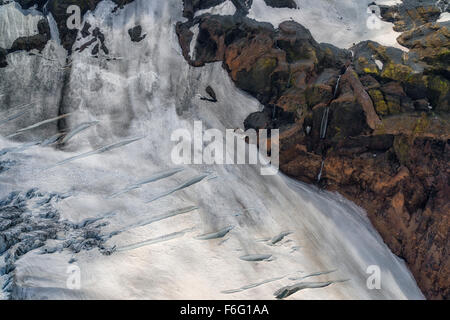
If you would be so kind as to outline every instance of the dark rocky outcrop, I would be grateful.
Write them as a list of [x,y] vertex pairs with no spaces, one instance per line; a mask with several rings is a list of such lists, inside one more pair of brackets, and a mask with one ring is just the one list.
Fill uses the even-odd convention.
[[94,10],[98,3],[102,0],[87,0],[83,1],[77,0],[52,0],[48,2],[47,7],[48,11],[52,13],[57,25],[62,45],[69,53],[72,51],[72,47],[75,42],[78,31],[77,29],[69,29],[67,26],[67,21],[71,14],[67,13],[67,8],[72,5],[76,5],[79,6],[82,17],[89,10]]
[[193,18],[196,11],[213,7],[222,3],[226,1],[224,0],[183,0],[183,16],[189,19]]
[[113,12],[115,12],[120,9],[123,9],[125,5],[126,5],[133,2],[135,0],[112,0],[113,2],[117,4],[117,5],[113,10]]
[[[193,66],[202,66],[207,63],[221,61],[237,87],[257,98],[265,107],[264,111],[251,114],[244,122],[245,128],[280,128],[280,169],[287,174],[298,179],[340,193],[365,208],[371,221],[393,252],[405,260],[425,295],[431,299],[445,299],[449,297],[450,262],[448,257],[450,205],[447,195],[449,191],[449,135],[450,129],[448,103],[449,92],[448,63],[448,33],[446,24],[427,23],[427,19],[435,19],[434,10],[414,8],[425,19],[414,24],[405,21],[403,28],[418,26],[400,36],[399,41],[412,50],[408,53],[370,41],[364,41],[347,50],[316,42],[306,28],[292,21],[284,22],[278,28],[240,16],[218,16],[204,15],[176,25],[176,29],[184,57]],[[189,29],[196,24],[200,27],[194,55],[189,54],[193,35]]]
[[253,0],[231,0],[233,4],[236,8],[236,12],[235,15],[240,16],[245,16],[248,14],[251,7],[253,3]]
[[[443,9],[445,9],[445,4],[443,3],[440,6],[436,0],[403,0],[400,4],[393,6],[380,5],[381,15],[385,20],[394,24],[394,31],[403,32],[430,22],[435,22],[439,17]],[[448,1],[441,1],[444,2]]]
[[[336,48],[331,49],[332,45],[323,45],[316,42],[306,28],[292,21],[284,22],[277,31],[269,23],[260,23],[250,19],[237,16],[207,16],[196,18],[193,22],[177,23],[177,29],[184,56],[192,66],[201,66],[208,62],[223,61],[225,67],[238,87],[254,95],[263,103],[270,103],[275,104],[281,98],[288,100],[289,95],[295,94],[305,105],[315,99],[323,99],[320,95],[315,93],[323,90],[331,92],[337,78],[337,74],[344,65],[345,61],[344,57],[350,57],[350,52]],[[192,34],[189,30],[192,23],[199,23],[199,34],[197,39],[195,60],[191,60],[189,53]],[[313,79],[317,81],[316,85],[306,95],[306,83]],[[282,98],[282,93],[287,94]],[[335,55],[334,51],[340,54]]]
[[21,50],[29,51],[35,49],[41,52],[45,47],[47,43],[51,38],[50,29],[47,19],[41,19],[38,23],[37,27],[39,33],[37,35],[22,37],[17,38],[13,43],[11,47],[8,51],[9,53]]
[[38,9],[42,9],[43,7],[47,1],[48,0],[14,0],[19,3],[23,9],[28,9],[36,5]]
[[272,7],[279,8],[290,8],[292,9],[297,8],[297,5],[295,1],[293,0],[264,0],[267,5]]
[[84,24],[82,30],[80,32],[82,37],[85,38],[92,34],[91,33],[89,30],[90,30],[91,26],[88,22],[84,22],[86,23]]
[[443,75],[447,78],[450,78],[450,70],[448,61],[450,60],[450,21],[435,23],[428,23],[416,28],[406,31],[397,39],[400,44],[408,48],[417,55],[417,58],[425,64],[425,68],[432,71],[434,73],[439,73]]
[[[191,20],[193,19],[196,12],[200,10],[207,9],[219,5],[227,0],[183,0],[183,16]],[[250,10],[253,0],[231,0],[236,9],[236,15],[241,16],[246,16]]]
[[82,52],[88,48],[93,44],[95,43],[95,44],[91,52],[91,54],[95,56],[99,54],[100,48],[107,56],[109,53],[109,49],[106,47],[105,42],[105,36],[97,26],[92,32],[92,38],[86,42],[78,48],[74,50]]
[[8,53],[7,50],[4,49],[0,47],[0,68],[3,68],[7,66],[8,65],[6,59]]
[[128,32],[130,36],[131,41],[135,42],[139,42],[143,40],[146,36],[146,34],[142,35],[142,27],[138,25],[133,28],[129,29]]
[[[44,12],[44,6],[46,3],[45,9],[52,14],[56,22],[63,47],[71,54],[72,47],[75,42],[78,31],[78,29],[69,29],[67,26],[67,21],[71,14],[72,13],[67,13],[67,8],[72,5],[77,5],[80,9],[82,18],[88,10],[94,11],[101,0],[51,0],[47,1],[37,0],[16,0],[25,10],[37,4],[37,9]],[[135,0],[111,0],[118,5],[114,10],[115,11],[134,1]]]
[[104,53],[107,55],[109,54],[109,49],[106,47],[105,42],[105,37],[103,33],[101,32],[99,28],[95,28],[92,33],[94,38],[98,41],[98,44]]
[[205,90],[209,97],[201,97],[201,100],[203,100],[211,102],[216,102],[218,101],[216,95],[216,94],[214,90],[211,86],[207,86]]

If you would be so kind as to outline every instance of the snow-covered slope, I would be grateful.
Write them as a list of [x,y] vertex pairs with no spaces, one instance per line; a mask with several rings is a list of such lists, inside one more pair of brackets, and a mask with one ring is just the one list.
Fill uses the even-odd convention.
[[[71,139],[64,151],[49,147],[31,146],[1,138],[1,152],[0,197],[14,198],[13,190],[21,191],[21,204],[33,219],[42,219],[43,203],[60,215],[60,221],[71,221],[43,248],[32,250],[15,260],[15,270],[1,278],[12,289],[12,298],[55,299],[91,298],[244,299],[271,299],[279,288],[301,282],[320,287],[302,290],[287,299],[422,299],[422,295],[404,263],[391,253],[371,225],[362,210],[343,198],[294,181],[282,175],[261,176],[258,165],[202,165],[182,166],[184,170],[114,197],[110,196],[133,184],[175,167],[169,156],[174,145],[169,135],[178,128],[193,130],[193,120],[202,120],[205,128],[229,129],[242,127],[245,116],[262,108],[257,101],[235,88],[221,64],[211,64],[201,68],[189,67],[183,58],[173,26],[182,19],[181,0],[157,1],[137,0],[113,14],[114,3],[102,1],[95,11],[86,15],[87,21],[105,34],[109,55],[93,58],[88,50],[73,53],[70,72],[64,90],[59,85],[65,69],[61,68],[61,59],[46,60],[45,70],[39,57],[18,53],[8,56],[8,61],[21,60],[0,71],[1,82],[9,85],[6,96],[0,97],[4,118],[10,114],[9,106],[23,94],[25,100],[31,95],[39,100],[32,108],[32,115],[25,120],[15,120],[0,128],[3,137],[27,125],[58,115],[62,93],[69,128],[77,128],[81,123],[99,121]],[[75,253],[64,246],[69,241],[86,245],[86,234],[78,233],[96,216],[104,219],[92,223],[104,237],[106,248],[117,247],[111,255],[105,255],[95,248]],[[369,290],[366,284],[370,264],[381,268],[381,290]],[[30,130],[27,141],[42,141],[56,133],[56,125],[49,124],[36,131]],[[152,202],[147,201],[207,172],[208,178]],[[109,145],[124,141],[130,142],[99,153],[55,166],[60,161]],[[79,291],[66,286],[71,266],[79,268],[81,279]],[[131,42],[127,30],[139,24],[147,35],[142,42]],[[198,99],[209,84],[216,91],[218,103],[211,103]],[[64,196],[41,200],[26,191],[33,188],[44,194],[55,192]],[[56,41],[51,41],[41,55],[48,56],[60,52]],[[0,35],[10,26],[0,23]],[[2,265],[10,258],[4,253],[0,259]],[[54,83],[52,88],[42,88],[46,83]],[[15,202],[2,200],[3,207]],[[76,48],[88,40],[76,42]]]
[[[368,5],[374,1],[368,0],[296,0],[298,9],[280,8],[274,8],[267,6],[264,0],[253,0],[253,4],[248,16],[259,21],[264,21],[269,22],[276,27],[282,22],[288,20],[293,20],[307,27],[318,42],[326,42],[342,48],[349,48],[355,43],[366,40],[371,40],[376,41],[385,46],[392,46],[407,50],[396,42],[396,38],[401,34],[392,30],[392,24],[379,20],[377,26],[372,27],[368,27],[367,22],[372,13],[367,11]],[[392,5],[400,1],[384,0],[375,2],[380,5]]]

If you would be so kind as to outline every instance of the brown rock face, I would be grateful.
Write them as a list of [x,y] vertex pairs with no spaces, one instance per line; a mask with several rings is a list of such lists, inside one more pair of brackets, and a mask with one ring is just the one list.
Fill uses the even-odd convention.
[[[345,147],[329,154],[325,163],[323,175],[329,189],[338,190],[367,209],[372,222],[394,253],[405,259],[427,297],[444,299],[448,298],[449,261],[447,252],[448,244],[449,206],[447,195],[449,190],[448,179],[448,144],[438,140],[419,138],[409,141],[409,136],[393,136],[393,145],[384,152],[372,149],[351,158],[345,155]],[[352,190],[356,186],[363,186],[364,190]]]
[[[397,10],[415,10],[425,21],[414,20],[424,32],[415,31],[403,35],[401,42],[413,49],[408,54],[398,49],[383,46],[371,41],[362,42],[351,48],[354,53],[326,44],[318,44],[306,28],[292,21],[284,22],[275,30],[271,25],[254,21],[241,16],[201,16],[184,23],[178,23],[176,28],[184,57],[192,66],[201,66],[212,61],[221,61],[238,88],[248,92],[265,105],[265,110],[250,115],[244,122],[246,128],[280,128],[280,169],[287,174],[305,182],[317,184],[326,189],[337,191],[366,209],[372,222],[392,251],[406,261],[424,294],[431,299],[448,299],[450,287],[448,248],[449,244],[449,143],[450,129],[448,109],[449,81],[447,73],[448,60],[439,60],[448,45],[447,32],[441,25],[427,24],[425,20],[435,16],[434,9],[427,10],[405,7]],[[189,30],[196,23],[199,27],[194,59],[190,59],[190,44],[194,35]],[[413,24],[405,20],[404,28]]]
[[445,7],[445,0],[440,4],[435,0],[403,0],[400,4],[393,6],[381,6],[381,15],[386,21],[393,22],[395,31],[402,32],[418,27],[429,22],[435,22],[440,16],[441,12]]
[[400,44],[408,48],[417,55],[420,60],[426,62],[426,68],[446,74],[448,78],[450,74],[450,68],[448,62],[450,59],[450,21],[437,23],[428,23],[416,28],[407,31],[401,34],[397,39]]
[[354,97],[358,103],[362,108],[366,117],[365,121],[370,128],[373,129],[377,128],[381,123],[381,121],[375,111],[373,103],[369,95],[360,81],[357,74],[353,70],[350,66],[343,76],[341,80],[343,84],[347,84],[350,86],[352,93],[352,97]]

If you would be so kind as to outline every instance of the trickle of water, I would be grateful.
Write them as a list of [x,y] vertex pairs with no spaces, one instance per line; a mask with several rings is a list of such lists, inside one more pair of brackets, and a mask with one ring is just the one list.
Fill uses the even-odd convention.
[[333,98],[336,98],[339,87],[340,82],[341,78],[341,75],[339,75],[334,91],[333,96]]
[[326,135],[328,122],[329,112],[329,106],[327,106],[324,111],[321,124],[320,133],[320,138],[323,139],[324,139]]
[[319,173],[317,177],[317,182],[320,182],[322,175],[324,164],[324,160],[322,160],[321,167]]
[[[321,123],[320,134],[320,139],[325,139],[327,130],[329,114],[329,106],[331,102],[330,100],[330,102],[324,111]],[[348,68],[349,67],[347,67],[344,72],[340,75],[338,77],[334,90],[333,97],[333,101],[337,96],[338,92],[341,78]]]

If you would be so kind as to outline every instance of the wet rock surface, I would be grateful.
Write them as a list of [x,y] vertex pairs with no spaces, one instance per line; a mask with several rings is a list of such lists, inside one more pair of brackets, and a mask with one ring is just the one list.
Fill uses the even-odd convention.
[[[425,295],[431,299],[447,299],[449,295],[449,274],[450,262],[447,254],[450,206],[447,195],[449,191],[449,125],[448,23],[436,23],[442,10],[427,1],[404,1],[403,5],[382,8],[382,18],[395,23],[395,29],[404,32],[397,41],[411,49],[409,53],[371,41],[364,41],[347,50],[316,42],[306,28],[293,21],[282,22],[276,30],[269,24],[254,21],[242,16],[201,16],[177,24],[177,32],[185,59],[193,66],[202,66],[207,63],[221,61],[236,86],[258,99],[266,108],[261,112],[252,114],[244,121],[246,129],[280,128],[280,169],[288,175],[309,183],[317,183],[320,187],[339,192],[366,209],[370,219],[394,253],[405,260]],[[191,46],[193,35],[189,28],[198,24],[199,32],[195,44]],[[189,52],[193,46],[195,53]]]

